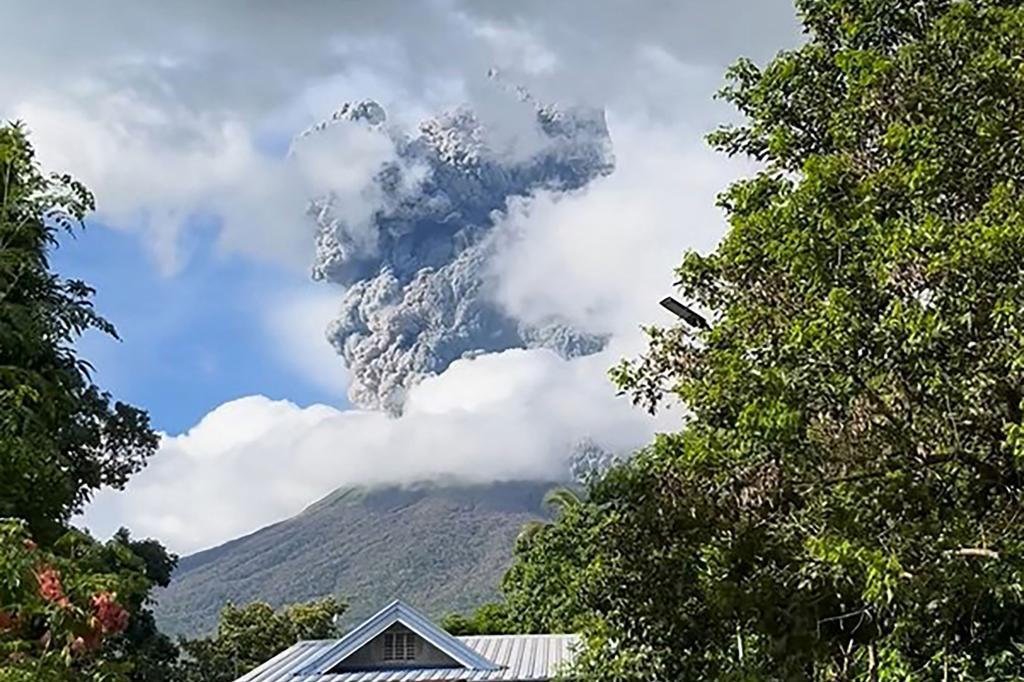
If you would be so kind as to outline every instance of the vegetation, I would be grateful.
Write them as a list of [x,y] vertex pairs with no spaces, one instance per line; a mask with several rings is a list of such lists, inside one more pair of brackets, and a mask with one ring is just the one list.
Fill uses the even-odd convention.
[[48,255],[61,231],[70,233],[93,207],[92,194],[68,176],[44,176],[20,125],[0,126],[0,679],[125,679],[161,681],[160,671],[177,656],[175,646],[158,632],[147,606],[151,587],[167,583],[176,559],[155,541],[134,541],[125,529],[105,545],[68,526],[68,521],[100,486],[121,487],[155,450],[158,440],[144,411],[113,400],[91,381],[88,363],[77,356],[73,342],[90,328],[116,337],[113,327],[92,309],[92,290],[84,282],[63,279],[49,270]]
[[665,436],[591,485],[588,500],[521,543],[505,584],[507,618],[525,630],[581,628],[589,645],[576,671],[584,680],[1024,679],[1024,526],[1020,522],[1024,476],[1024,187],[1024,6],[1001,0],[802,0],[798,4],[810,40],[798,50],[782,53],[763,69],[743,60],[733,67],[723,97],[737,106],[747,123],[717,131],[710,140],[721,151],[758,158],[763,169],[720,196],[731,227],[714,254],[687,253],[678,271],[681,293],[709,316],[710,328],[650,329],[650,351],[613,371],[618,386],[651,411],[671,397],[687,408],[684,431]]
[[26,520],[39,541],[55,540],[72,514],[80,510],[93,491],[102,486],[121,487],[155,450],[158,440],[144,411],[114,400],[91,381],[88,363],[78,356],[72,344],[86,330],[93,329],[117,338],[113,326],[94,311],[91,300],[93,290],[81,281],[63,279],[49,270],[47,254],[56,244],[59,231],[71,232],[93,207],[93,196],[79,183],[66,176],[45,176],[35,163],[33,151],[19,125],[0,126],[0,446],[4,483],[0,488],[0,516],[17,516]]
[[117,601],[118,596],[140,590],[137,574],[100,573],[94,570],[90,555],[97,549],[88,539],[68,537],[61,540],[59,554],[43,550],[30,538],[22,522],[0,521],[0,641],[0,654],[4,662],[0,667],[0,680],[64,680],[70,677],[99,678],[119,672],[122,668],[115,662],[95,654],[103,648],[105,639],[119,635],[127,627],[128,613]]
[[325,639],[339,636],[335,625],[337,618],[346,610],[346,604],[330,598],[289,607],[277,612],[266,603],[256,602],[241,608],[228,604],[222,609],[216,635],[206,638],[182,642],[183,658],[175,678],[184,682],[232,682],[298,641],[305,639]]

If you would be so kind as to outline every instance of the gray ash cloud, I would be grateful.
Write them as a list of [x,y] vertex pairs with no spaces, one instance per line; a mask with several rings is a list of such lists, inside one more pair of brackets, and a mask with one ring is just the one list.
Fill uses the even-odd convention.
[[443,372],[455,359],[513,348],[548,347],[568,358],[601,350],[606,339],[573,328],[557,318],[529,325],[508,315],[488,296],[486,272],[497,243],[493,233],[510,199],[528,197],[539,190],[571,192],[614,170],[614,160],[602,110],[540,106],[526,95],[508,103],[522,110],[511,114],[528,116],[532,135],[527,153],[509,154],[472,111],[462,108],[425,122],[413,135],[389,126],[384,109],[372,101],[341,107],[329,120],[304,133],[315,144],[315,135],[335,125],[362,125],[392,140],[396,159],[383,165],[372,181],[375,206],[368,225],[351,225],[342,220],[337,198],[329,194],[315,198],[309,208],[316,225],[316,254],[312,277],[344,286],[339,313],[326,332],[329,340],[342,357],[352,376],[349,398],[357,406],[400,413],[406,390],[425,377]]

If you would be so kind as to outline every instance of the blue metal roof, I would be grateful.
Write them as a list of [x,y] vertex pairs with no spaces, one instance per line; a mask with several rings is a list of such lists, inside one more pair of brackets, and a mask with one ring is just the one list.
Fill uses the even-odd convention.
[[[577,635],[509,635],[454,637],[438,628],[418,612],[399,601],[394,601],[341,639],[299,642],[241,678],[237,682],[341,682],[472,681],[540,682],[551,679],[573,660],[579,644]],[[415,632],[457,662],[460,667],[402,668],[329,672],[336,666],[396,622]]]
[[399,600],[395,600],[350,632],[316,659],[297,672],[301,675],[326,673],[383,632],[395,623],[400,623],[443,652],[466,669],[477,670],[493,670],[497,666],[451,635],[437,627],[421,614]]
[[552,679],[573,661],[579,642],[578,635],[507,635],[464,637],[456,638],[480,654],[488,657],[498,668],[491,670],[470,670],[463,668],[411,668],[353,671],[332,674],[309,672],[310,663],[322,657],[326,651],[337,644],[339,640],[303,641],[293,646],[241,678],[238,682],[360,682],[461,681],[544,682]]

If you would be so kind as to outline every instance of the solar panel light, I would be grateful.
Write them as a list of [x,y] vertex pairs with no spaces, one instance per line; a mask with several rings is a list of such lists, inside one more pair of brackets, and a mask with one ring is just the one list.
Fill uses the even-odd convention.
[[670,296],[660,300],[660,305],[674,314],[690,326],[702,329],[708,329],[709,326],[705,318]]

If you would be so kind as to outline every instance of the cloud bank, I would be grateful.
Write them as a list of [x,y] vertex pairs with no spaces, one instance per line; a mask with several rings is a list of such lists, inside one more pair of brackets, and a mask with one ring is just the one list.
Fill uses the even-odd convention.
[[89,513],[128,520],[139,532],[156,535],[178,552],[190,552],[289,516],[341,485],[367,485],[441,479],[475,482],[502,480],[547,480],[564,477],[567,459],[582,432],[590,434],[593,442],[608,450],[622,451],[648,439],[653,431],[650,421],[615,399],[602,376],[607,358],[589,357],[566,361],[548,350],[514,350],[456,362],[445,374],[425,380],[410,390],[404,414],[396,419],[377,411],[341,410],[321,405],[303,407],[254,395],[220,405],[185,434],[164,437],[158,457],[130,483],[128,493],[102,492]]

